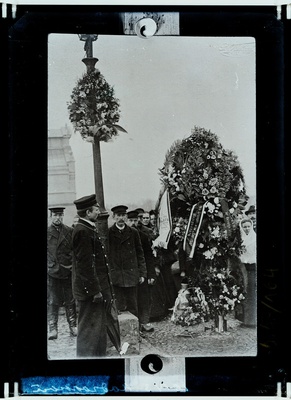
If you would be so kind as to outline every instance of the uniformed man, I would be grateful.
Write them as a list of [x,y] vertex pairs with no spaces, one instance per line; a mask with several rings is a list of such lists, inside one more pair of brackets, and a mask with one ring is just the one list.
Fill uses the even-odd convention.
[[128,207],[123,205],[118,205],[111,209],[115,223],[109,228],[108,237],[110,264],[112,280],[117,303],[117,307],[119,311],[129,311],[138,318],[138,285],[143,283],[147,276],[146,264],[143,250],[139,234],[136,228],[131,227],[127,225],[127,211]]
[[48,284],[48,323],[49,327],[48,340],[57,339],[58,335],[58,320],[59,308],[64,305],[71,336],[77,336],[76,317],[76,306],[72,291],[72,228],[64,225],[63,220],[65,207],[49,207],[50,212],[51,224],[48,228],[47,235],[47,262]]
[[113,293],[107,256],[105,252],[105,247],[100,238],[95,224],[100,212],[99,206],[96,200],[95,194],[83,197],[74,201],[79,219],[74,228],[73,235],[73,293],[78,302],[78,324],[77,347],[76,349],[77,357],[102,357],[106,355],[107,339],[107,324],[106,309],[113,300]]

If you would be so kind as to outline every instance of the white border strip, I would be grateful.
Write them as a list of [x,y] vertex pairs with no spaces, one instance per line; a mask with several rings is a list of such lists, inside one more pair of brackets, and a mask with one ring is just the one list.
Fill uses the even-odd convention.
[[70,5],[77,6],[75,5],[96,6],[116,5],[123,6],[131,5],[154,6],[177,6],[175,5],[184,6],[275,6],[277,9],[277,19],[280,20],[282,12],[282,5],[286,6],[286,18],[291,20],[291,4],[283,0],[222,0],[219,2],[216,0],[209,0],[207,1],[199,0],[146,0],[140,1],[138,0],[133,3],[131,0],[85,0],[81,1],[75,0],[42,0],[38,1],[34,0],[5,0],[2,4],[2,18],[7,18],[7,4],[12,5],[12,19],[16,18],[17,5],[51,5],[55,6],[62,5]]
[[40,1],[32,0],[7,0],[0,3],[7,4],[13,4],[17,6],[24,5],[162,5],[169,6],[174,5],[183,6],[185,5],[208,6],[278,6],[291,4],[291,3],[285,0],[220,0],[222,1],[214,0],[179,0],[144,0],[140,1],[124,0],[60,0],[38,0]]

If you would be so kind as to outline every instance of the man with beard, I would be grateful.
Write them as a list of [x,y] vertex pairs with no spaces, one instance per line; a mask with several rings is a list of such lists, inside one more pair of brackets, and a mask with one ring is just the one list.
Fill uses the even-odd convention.
[[138,318],[138,285],[143,283],[147,276],[146,266],[143,249],[138,231],[134,228],[127,225],[127,212],[128,207],[123,205],[119,205],[112,208],[114,223],[109,229],[108,235],[109,255],[112,281],[116,298],[117,306],[119,312],[125,311],[129,311]]
[[48,339],[51,340],[57,339],[58,335],[58,321],[59,307],[65,306],[66,316],[69,326],[71,336],[77,336],[76,319],[76,306],[72,291],[72,228],[67,226],[63,222],[65,207],[49,207],[52,224],[48,227],[47,236],[47,242],[48,294],[48,320],[49,328]]

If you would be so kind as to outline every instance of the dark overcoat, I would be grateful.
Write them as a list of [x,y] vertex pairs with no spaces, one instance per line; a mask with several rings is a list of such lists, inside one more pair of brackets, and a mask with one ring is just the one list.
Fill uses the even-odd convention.
[[48,227],[47,236],[47,263],[48,273],[51,277],[60,279],[64,279],[68,277],[71,273],[72,260],[72,235],[73,229],[63,224],[57,227],[52,224]]
[[[74,228],[73,235],[73,272],[72,276],[73,286],[73,293],[79,304],[78,323],[78,330],[76,350],[78,357],[102,357],[106,355],[107,341],[107,334],[109,327],[109,316],[112,308],[114,296],[110,277],[110,273],[107,256],[105,252],[105,248],[95,226],[83,219],[79,219]],[[101,292],[103,296],[102,302],[93,302],[93,296]],[[115,333],[119,335],[119,327]],[[116,316],[116,324],[118,325],[117,314]]]
[[72,240],[73,242],[73,293],[76,300],[87,300],[99,292],[105,291],[107,292],[111,285],[110,273],[107,256],[105,252],[105,247],[103,244],[96,228],[89,223],[82,219],[80,219],[74,228]]
[[126,224],[124,229],[120,231],[115,224],[109,228],[108,241],[111,274],[113,285],[123,287],[132,287],[138,285],[140,276],[141,277],[147,278],[147,272],[144,254],[139,234],[136,228],[130,227]]
[[155,280],[156,276],[155,267],[159,266],[157,258],[154,256],[152,248],[152,243],[151,239],[148,234],[138,228],[137,228],[139,233],[144,253],[146,263],[147,271],[147,278],[149,279],[154,278]]

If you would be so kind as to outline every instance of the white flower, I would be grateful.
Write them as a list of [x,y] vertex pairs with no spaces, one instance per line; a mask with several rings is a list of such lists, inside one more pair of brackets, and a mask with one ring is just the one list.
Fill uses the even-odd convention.
[[207,251],[203,253],[203,254],[206,260],[207,259],[213,259],[214,257],[211,251],[209,250],[207,250]]
[[212,230],[211,234],[210,232],[211,237],[215,238],[219,238],[220,236],[220,231],[219,226],[217,226]]
[[215,208],[215,207],[212,203],[208,202],[207,201],[206,207],[207,207],[209,212],[212,213],[214,212]]
[[210,249],[211,253],[214,255],[218,253],[218,249],[215,247],[214,247]]
[[232,308],[234,308],[235,304],[235,301],[231,299],[229,299],[228,297],[227,302],[231,307]]

